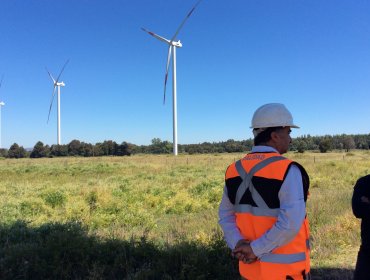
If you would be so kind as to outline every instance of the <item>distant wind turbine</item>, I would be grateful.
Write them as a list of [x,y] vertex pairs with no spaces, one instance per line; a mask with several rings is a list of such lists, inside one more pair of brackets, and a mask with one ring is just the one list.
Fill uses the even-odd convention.
[[176,75],[176,48],[182,47],[180,40],[176,41],[176,37],[187,20],[191,15],[195,9],[200,3],[203,0],[198,0],[197,2],[187,15],[180,25],[175,33],[170,40],[160,36],[144,28],[142,30],[161,41],[169,45],[168,52],[167,60],[165,77],[164,84],[164,92],[163,103],[165,103],[166,91],[167,79],[168,77],[169,67],[171,60],[171,51],[172,53],[172,75],[173,81],[172,79],[173,99],[173,154],[176,155],[178,154],[177,141],[177,98]]
[[[0,148],[2,148],[1,141],[1,135],[2,137],[1,130],[2,129],[1,122],[1,107],[5,105],[6,104],[2,101],[0,101]],[[4,76],[3,74],[2,77],[0,81],[0,90],[1,88]]]
[[60,111],[60,86],[64,87],[66,83],[62,82],[59,82],[60,77],[69,61],[70,60],[67,60],[61,70],[56,80],[53,77],[46,67],[46,70],[53,82],[53,91],[50,105],[49,110],[47,123],[48,123],[53,102],[55,94],[57,88],[57,141],[58,145],[61,145],[61,129],[60,124],[61,120]]

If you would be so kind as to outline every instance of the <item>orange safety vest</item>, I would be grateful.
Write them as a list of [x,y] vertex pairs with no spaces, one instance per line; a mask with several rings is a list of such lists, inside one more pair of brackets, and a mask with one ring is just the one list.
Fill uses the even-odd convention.
[[[304,196],[306,202],[309,185],[309,179],[307,173],[301,165],[286,158],[275,152],[265,153],[252,153],[248,154],[242,159],[230,165],[226,171],[225,180],[227,190],[230,201],[234,204],[237,225],[244,238],[250,241],[256,240],[269,230],[276,223],[279,213],[280,202],[278,196],[280,188],[291,165],[295,164],[301,171],[304,190]],[[309,241],[309,228],[308,221],[306,216],[298,233],[289,243],[275,249],[270,253],[263,256],[255,262],[251,264],[245,264],[239,261],[239,269],[241,276],[249,280],[269,280],[304,279],[304,275],[308,274],[310,270]]]

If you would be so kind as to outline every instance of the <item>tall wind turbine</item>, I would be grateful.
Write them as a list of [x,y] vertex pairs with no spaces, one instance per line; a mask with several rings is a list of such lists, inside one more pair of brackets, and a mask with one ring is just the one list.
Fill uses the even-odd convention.
[[55,94],[57,88],[57,141],[58,145],[61,145],[61,129],[60,124],[61,120],[60,111],[60,86],[64,87],[66,83],[58,81],[60,80],[61,75],[69,61],[70,60],[67,60],[61,70],[56,80],[53,77],[50,72],[46,69],[50,77],[53,82],[53,91],[50,105],[49,110],[47,123],[48,123],[53,102]]
[[[1,141],[1,135],[2,137],[1,132],[1,127],[2,129],[1,122],[1,107],[5,105],[6,104],[2,101],[0,101],[0,148],[2,148]],[[2,75],[2,77],[0,81],[0,90],[2,85],[4,75]]]
[[172,54],[172,76],[173,80],[172,81],[173,103],[173,154],[176,155],[178,154],[177,141],[177,98],[176,75],[176,48],[182,47],[180,40],[176,41],[176,37],[187,20],[202,0],[198,0],[197,2],[187,15],[178,28],[175,33],[170,40],[160,36],[144,28],[141,29],[161,41],[169,45],[167,59],[166,70],[164,84],[164,92],[163,103],[165,103],[166,89],[169,67],[171,60],[171,52]]

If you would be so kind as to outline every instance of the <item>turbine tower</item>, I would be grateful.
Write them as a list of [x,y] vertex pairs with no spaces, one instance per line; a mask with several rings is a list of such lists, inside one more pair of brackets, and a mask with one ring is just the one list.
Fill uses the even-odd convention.
[[173,153],[175,156],[178,154],[177,141],[177,95],[176,72],[176,48],[182,47],[181,41],[176,39],[179,32],[187,20],[202,0],[198,0],[198,1],[190,11],[180,25],[170,40],[160,36],[144,28],[142,30],[161,41],[169,45],[168,50],[166,69],[164,84],[164,93],[163,102],[165,105],[166,89],[169,67],[171,60],[171,52],[172,54],[172,82],[173,104]]
[[70,60],[67,60],[64,65],[58,76],[56,80],[53,77],[50,72],[46,69],[50,77],[53,82],[53,91],[50,105],[49,110],[47,123],[48,123],[53,102],[55,94],[57,88],[57,141],[58,145],[61,145],[61,125],[60,106],[60,86],[64,87],[66,83],[58,81],[60,80],[61,75],[69,61]]
[[[0,101],[0,148],[2,148],[2,144],[1,139],[2,139],[1,128],[2,130],[1,121],[1,107],[5,105],[6,104],[2,101]],[[0,90],[2,85],[4,75],[3,74],[0,82]]]

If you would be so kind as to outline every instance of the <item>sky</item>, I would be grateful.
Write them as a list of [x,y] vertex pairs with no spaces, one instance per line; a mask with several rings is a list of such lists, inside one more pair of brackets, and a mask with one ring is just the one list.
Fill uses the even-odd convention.
[[[260,105],[273,102],[284,103],[292,114],[295,123],[302,128],[293,130],[292,137],[307,135],[370,134],[370,1],[336,0],[202,0],[177,36],[183,46],[177,49],[177,83],[178,143],[183,144],[225,141],[229,139],[240,140],[252,138],[250,126],[253,113]],[[169,40],[197,0],[26,0],[0,0],[0,76],[4,75],[0,96],[5,105],[1,109],[1,147],[8,148],[14,143],[31,149],[39,140],[48,145],[57,144],[57,112],[55,99],[48,124],[47,118],[54,85],[44,67],[57,77],[65,62],[70,59],[60,79],[66,84],[61,89],[61,144],[67,144],[74,139],[90,143],[113,140],[120,144],[124,141],[140,145],[148,145],[154,137],[172,142],[172,78],[170,72],[165,106],[163,103],[164,76],[167,57],[167,45],[142,31],[141,26]]]

